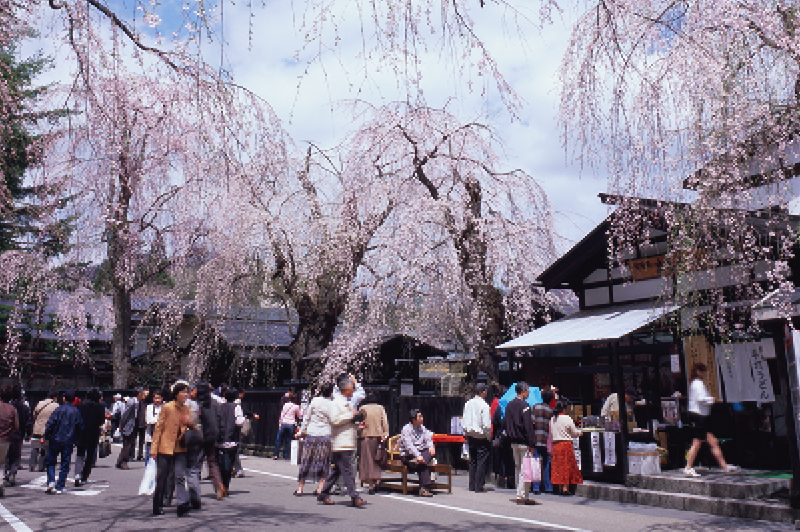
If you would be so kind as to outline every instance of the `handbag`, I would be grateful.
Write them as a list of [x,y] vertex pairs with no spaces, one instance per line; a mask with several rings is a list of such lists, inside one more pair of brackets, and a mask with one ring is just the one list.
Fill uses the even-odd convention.
[[388,455],[385,442],[383,441],[379,441],[376,451],[374,459],[375,461],[382,469],[386,467],[388,460]]
[[108,437],[104,437],[99,446],[98,453],[99,458],[105,458],[111,454],[111,444]]
[[541,482],[541,458],[538,456],[534,456],[529,452],[523,457],[522,468],[523,482],[530,482],[532,483]]
[[553,441],[552,437],[553,425],[553,418],[551,418],[549,424],[548,436],[546,445],[547,451],[548,454],[552,454],[553,450]]
[[181,438],[184,446],[189,447],[196,447],[200,446],[203,442],[203,438],[201,430],[197,429],[186,429],[183,433]]

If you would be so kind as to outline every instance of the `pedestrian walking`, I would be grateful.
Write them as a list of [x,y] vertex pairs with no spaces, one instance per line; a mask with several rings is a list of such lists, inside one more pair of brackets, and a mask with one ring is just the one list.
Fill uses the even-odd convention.
[[[45,431],[45,437],[48,441],[48,454],[46,462],[47,478],[47,494],[60,494],[65,486],[70,466],[71,457],[74,446],[81,436],[84,429],[83,420],[79,410],[73,405],[75,398],[74,391],[69,390],[64,393],[63,402],[53,413],[48,420]],[[60,455],[61,465],[59,476],[57,482],[55,475],[55,465]]]
[[[5,386],[0,389],[0,459],[4,464],[11,443],[14,431],[19,430],[18,411],[10,403],[14,396],[13,388],[9,386]],[[0,484],[0,497],[4,496],[4,487]]]
[[[366,392],[362,386],[357,380],[353,374],[342,373],[336,378],[336,382],[349,378],[354,384],[354,391],[350,397],[344,398],[347,402],[348,406],[355,411],[358,411],[361,402],[366,396]],[[358,463],[359,449],[357,445],[355,449],[351,454],[351,470],[354,480],[358,474]],[[343,480],[344,477],[340,475],[339,479],[333,488],[331,493],[339,495],[344,491]],[[335,385],[333,395],[334,400],[342,395],[338,386]]]
[[220,405],[220,416],[219,433],[217,439],[218,459],[223,492],[223,497],[228,495],[239,438],[239,429],[244,423],[245,419],[240,406],[235,403],[238,396],[236,389],[228,389],[225,394],[226,403]]
[[116,392],[113,397],[114,402],[111,410],[112,416],[112,437],[116,443],[121,442],[121,434],[117,437],[117,431],[120,427],[121,416],[125,409],[126,405],[121,394]]
[[529,498],[531,483],[523,481],[522,462],[527,453],[533,453],[535,449],[535,430],[531,407],[527,401],[529,394],[529,388],[527,383],[520,381],[515,386],[516,397],[506,405],[504,420],[504,428],[511,445],[515,464],[516,500],[517,504],[535,504]]
[[321,491],[318,496],[318,502],[327,505],[335,504],[329,497],[332,487],[341,476],[347,493],[351,498],[353,506],[357,508],[364,506],[366,502],[356,492],[352,466],[352,455],[356,447],[357,426],[362,420],[362,416],[355,411],[348,402],[355,390],[355,382],[349,375],[339,379],[337,385],[341,393],[331,401],[331,453],[332,467]]
[[537,404],[533,408],[533,412],[535,435],[535,454],[540,457],[541,467],[541,481],[532,483],[532,488],[535,493],[539,494],[543,491],[550,493],[554,490],[551,480],[551,457],[547,446],[550,430],[550,420],[553,415],[553,409],[549,406],[554,394],[549,388],[541,392],[542,402]]
[[146,426],[145,437],[145,452],[146,464],[150,461],[150,451],[152,444],[152,437],[163,403],[163,396],[161,390],[153,390],[151,393],[153,401],[147,405],[145,413]]
[[690,385],[688,393],[688,412],[689,422],[693,425],[694,433],[691,447],[687,456],[687,461],[684,471],[685,476],[697,477],[701,476],[692,467],[704,440],[708,445],[720,468],[725,472],[731,472],[738,471],[740,467],[727,464],[716,437],[710,430],[707,422],[711,405],[718,401],[715,397],[711,396],[704,382],[707,375],[707,368],[705,364],[695,363],[692,368]]
[[74,481],[76,488],[87,482],[95,463],[102,428],[106,420],[105,408],[99,402],[102,396],[98,389],[94,388],[87,393],[86,400],[80,403],[77,408],[81,415],[84,427],[80,437],[77,441]]
[[137,435],[138,415],[140,408],[143,408],[143,402],[148,392],[142,388],[137,388],[137,396],[130,398],[123,411],[120,420],[120,430],[122,437],[123,446],[118,457],[116,468],[125,470],[129,469],[128,463],[131,458],[135,440]]
[[44,437],[47,422],[52,414],[59,406],[58,399],[58,391],[52,390],[47,393],[46,398],[39,402],[34,409],[33,416],[34,420],[31,439],[31,454],[29,468],[31,472],[44,472],[47,449],[47,441]]
[[297,421],[301,419],[301,414],[298,394],[292,394],[288,401],[284,402],[278,421],[279,430],[273,459],[278,460],[282,448],[284,452],[284,458],[289,461],[290,457],[291,442],[294,437]]
[[12,434],[9,450],[6,456],[4,471],[4,485],[13,487],[16,483],[16,475],[21,466],[23,441],[29,438],[32,431],[32,418],[29,406],[24,400],[21,388],[18,384],[12,387],[12,393],[13,397],[9,403],[17,410],[19,427]]
[[462,420],[462,424],[468,447],[469,455],[469,491],[486,492],[485,481],[491,450],[491,438],[492,428],[490,407],[486,400],[488,393],[488,385],[479,382],[476,387],[476,395],[465,404]]
[[304,484],[309,478],[318,482],[318,487],[313,494],[318,495],[322,492],[325,481],[330,472],[331,456],[331,416],[333,384],[327,383],[320,386],[320,395],[312,399],[305,413],[298,437],[303,440],[303,451],[298,473],[298,487],[294,493],[297,497],[303,494]]
[[500,488],[515,489],[515,484],[514,473],[515,469],[511,444],[504,430],[504,409],[500,407],[499,402],[500,398],[504,396],[507,391],[507,387],[500,385],[495,385],[494,390],[494,397],[490,409],[492,417],[493,453],[493,466],[496,477],[496,485]]
[[385,443],[389,436],[389,428],[387,415],[383,406],[379,404],[376,395],[368,395],[361,403],[359,410],[363,415],[362,428],[358,431],[359,441],[359,473],[361,481],[369,484],[369,495],[375,494],[382,475],[382,464],[377,461],[377,452],[379,443]]
[[552,451],[551,480],[555,490],[562,495],[569,495],[573,493],[572,487],[583,483],[582,475],[578,467],[573,445],[573,439],[579,437],[581,433],[576,427],[572,418],[564,413],[568,403],[563,399],[559,399],[550,422],[550,432],[553,446]]
[[236,401],[236,404],[241,406],[244,415],[246,419],[245,424],[241,427],[240,434],[240,443],[237,450],[234,466],[235,476],[237,478],[244,478],[245,474],[241,462],[241,451],[243,447],[245,439],[249,436],[252,431],[252,426],[254,422],[260,419],[259,415],[253,412],[246,410],[243,405],[243,400],[246,392],[240,389],[239,396]]
[[432,440],[432,434],[424,425],[424,419],[422,413],[416,409],[412,409],[409,414],[409,422],[402,428],[399,440],[400,458],[409,470],[418,474],[420,487],[419,495],[423,497],[432,497],[430,489],[431,477],[428,466],[435,455],[435,447]]
[[148,407],[151,404],[152,400],[148,389],[140,403],[137,406],[136,414],[135,437],[137,446],[131,446],[131,460],[133,460],[134,450],[138,445],[138,451],[136,455],[136,460],[141,461],[145,461],[144,452],[147,436],[146,432],[147,426],[146,412]]
[[212,396],[212,390],[210,384],[206,382],[200,382],[197,386],[196,400],[199,407],[199,416],[203,437],[197,460],[197,469],[201,470],[203,461],[207,462],[210,477],[212,481],[217,499],[222,499],[226,494],[223,485],[219,467],[216,446],[220,431],[221,415],[221,406]]
[[191,505],[185,483],[187,467],[187,449],[183,439],[184,432],[189,429],[197,429],[197,425],[193,422],[191,409],[186,404],[189,394],[188,386],[184,383],[178,382],[173,387],[172,392],[174,400],[166,404],[162,408],[154,430],[151,447],[151,457],[156,460],[157,466],[156,488],[153,495],[153,515],[164,515],[163,507],[169,485],[169,476],[174,473],[176,498],[178,503],[177,510],[178,517],[182,517],[191,509]]

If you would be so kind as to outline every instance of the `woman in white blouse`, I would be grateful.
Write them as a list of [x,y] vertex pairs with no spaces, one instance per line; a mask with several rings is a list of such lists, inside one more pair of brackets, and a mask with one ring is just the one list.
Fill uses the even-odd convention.
[[701,475],[692,467],[704,440],[709,444],[712,453],[722,470],[726,472],[737,471],[738,467],[727,464],[714,434],[709,431],[707,421],[711,406],[718,400],[711,396],[704,382],[707,372],[707,367],[701,363],[694,363],[691,374],[691,381],[688,393],[688,413],[689,421],[693,423],[695,432],[690,450],[687,457],[687,463],[683,473],[687,476],[696,477]]
[[145,422],[146,420],[145,440],[146,452],[145,456],[146,464],[151,459],[150,454],[150,450],[152,442],[152,437],[155,425],[157,422],[161,409],[163,400],[161,391],[155,390],[152,395],[154,401],[146,406]]
[[333,384],[327,383],[320,387],[320,395],[312,399],[305,412],[302,424],[297,437],[304,439],[303,450],[298,475],[298,489],[293,493],[297,496],[302,495],[306,479],[317,480],[319,485],[315,495],[321,492],[331,464],[331,399],[333,391]]

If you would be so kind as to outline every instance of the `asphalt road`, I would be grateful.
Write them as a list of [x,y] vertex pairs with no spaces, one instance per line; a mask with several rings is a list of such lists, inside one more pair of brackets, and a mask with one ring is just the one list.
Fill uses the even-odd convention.
[[[137,495],[144,462],[131,462],[131,471],[121,471],[113,467],[119,447],[115,446],[114,455],[102,460],[92,475],[92,482],[81,488],[73,488],[73,483],[60,495],[46,495],[43,473],[19,472],[16,487],[6,489],[6,495],[0,502],[0,529],[21,532],[29,530],[39,531],[218,530],[364,530],[404,531],[457,530],[524,530],[551,531],[566,530],[668,532],[777,531],[795,530],[793,526],[772,523],[716,517],[688,512],[583,499],[543,495],[536,497],[541,505],[520,507],[510,501],[516,496],[512,490],[501,490],[477,495],[466,489],[467,477],[464,471],[453,477],[453,493],[426,498],[393,494],[363,495],[369,504],[361,509],[350,508],[348,497],[333,497],[339,504],[330,507],[318,505],[314,496],[295,497],[291,494],[296,486],[296,467],[285,462],[243,456],[246,478],[232,480],[230,497],[222,501],[215,500],[210,482],[203,481],[203,508],[178,519],[174,508],[167,508],[166,516],[152,517],[150,498]],[[308,483],[305,489],[312,491],[315,487]]]

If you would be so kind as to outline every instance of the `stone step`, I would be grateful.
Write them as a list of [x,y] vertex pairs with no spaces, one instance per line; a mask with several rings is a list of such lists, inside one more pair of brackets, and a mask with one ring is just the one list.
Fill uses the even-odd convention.
[[711,497],[739,499],[753,499],[765,497],[782,489],[789,489],[791,484],[790,480],[756,476],[760,471],[748,470],[727,474],[715,469],[698,469],[699,477],[687,477],[680,471],[670,471],[657,475],[628,475],[626,482],[626,486],[661,492],[681,493]]
[[688,493],[666,492],[619,485],[585,481],[583,485],[578,485],[576,495],[587,498],[633,504],[645,505],[696,512],[720,516],[753,519],[793,524],[800,518],[800,511],[794,510],[786,505],[754,500],[746,500],[723,497],[713,497]]

